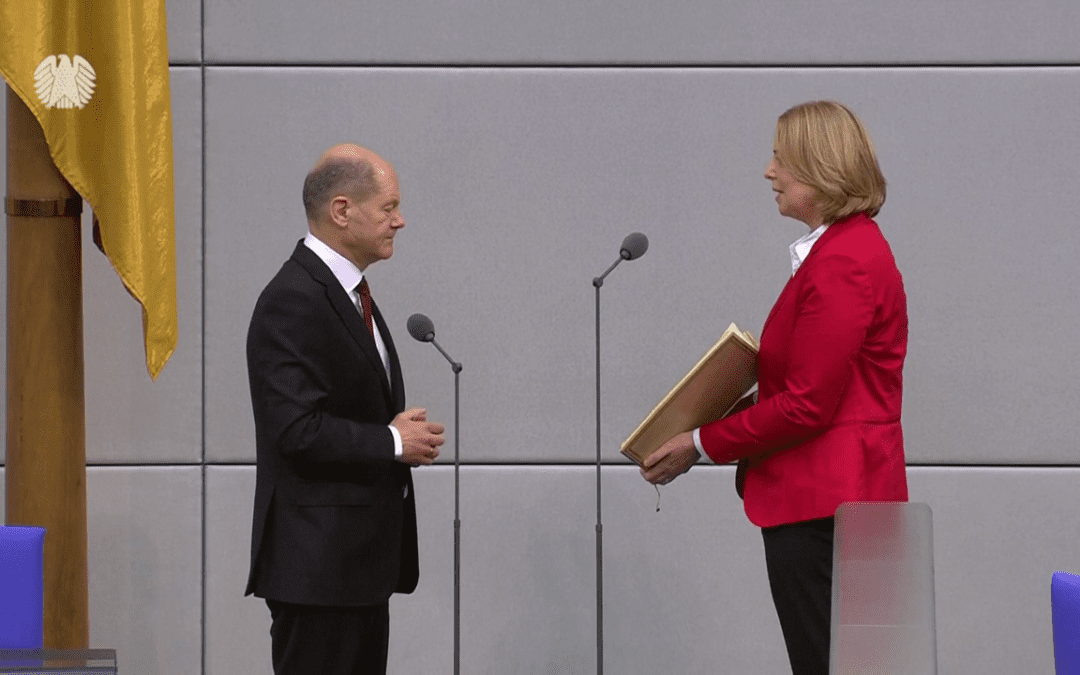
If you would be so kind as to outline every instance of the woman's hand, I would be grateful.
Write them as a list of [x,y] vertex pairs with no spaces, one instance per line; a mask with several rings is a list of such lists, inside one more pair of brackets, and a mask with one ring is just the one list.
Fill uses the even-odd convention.
[[655,484],[665,485],[673,480],[679,475],[688,471],[691,467],[700,457],[693,440],[692,432],[685,432],[674,437],[659,448],[646,459],[640,471],[644,479],[650,483]]

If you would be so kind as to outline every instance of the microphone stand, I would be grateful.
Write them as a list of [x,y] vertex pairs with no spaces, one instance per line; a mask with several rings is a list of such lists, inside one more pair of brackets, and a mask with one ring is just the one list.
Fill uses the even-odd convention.
[[460,586],[461,566],[460,521],[459,444],[460,390],[460,373],[462,369],[462,364],[453,360],[441,346],[432,338],[432,343],[451,365],[454,376],[454,509],[454,664],[454,675],[460,675]]
[[597,519],[595,529],[596,534],[597,624],[597,675],[603,675],[603,618],[602,614],[603,596],[602,547],[601,471],[601,381],[600,358],[600,291],[604,280],[625,258],[621,255],[601,276],[592,279],[595,290],[595,307],[596,329],[595,335],[596,359],[596,475]]
[[[409,321],[409,332],[417,340],[432,343],[451,365],[454,375],[454,531],[454,675],[460,675],[460,584],[461,568],[460,521],[459,442],[460,394],[460,375],[462,364],[453,360],[435,339],[433,326],[428,318],[421,315],[413,315]],[[416,326],[412,323],[417,319],[421,320]]]
[[636,231],[625,238],[620,249],[620,257],[600,276],[593,279],[595,291],[596,339],[596,481],[597,507],[596,538],[597,610],[597,675],[603,675],[603,617],[602,612],[603,596],[602,547],[601,469],[602,464],[601,451],[601,381],[600,358],[600,290],[606,277],[624,260],[634,260],[644,254],[648,247],[648,237]]

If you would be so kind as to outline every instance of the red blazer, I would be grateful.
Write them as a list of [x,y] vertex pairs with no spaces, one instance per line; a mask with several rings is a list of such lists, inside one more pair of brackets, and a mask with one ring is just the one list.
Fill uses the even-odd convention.
[[844,501],[906,501],[908,496],[901,424],[902,369],[906,354],[908,323],[903,283],[890,248],[875,222],[861,212],[830,225],[779,296],[762,330],[758,365],[760,402],[744,411],[701,428],[701,446],[717,464],[748,457],[743,506],[752,523],[765,527],[831,516]]

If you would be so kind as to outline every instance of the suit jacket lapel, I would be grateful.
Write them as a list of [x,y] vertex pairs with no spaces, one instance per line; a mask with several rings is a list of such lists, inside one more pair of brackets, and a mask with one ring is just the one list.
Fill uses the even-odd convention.
[[779,308],[784,302],[786,299],[786,295],[792,286],[792,281],[794,277],[793,276],[788,279],[777,300],[772,307],[762,328],[761,334],[764,335],[769,326],[776,314]]
[[[352,300],[329,269],[316,254],[306,247],[301,239],[294,251],[293,259],[325,287],[328,301],[361,351],[379,375],[388,400],[393,400],[392,391],[385,367],[373,337],[368,331],[361,314]],[[391,352],[389,333],[379,313],[373,309],[373,315],[379,323],[379,330],[386,343],[392,366],[396,361],[396,352]]]
[[770,312],[762,329],[763,334],[779,309],[788,300],[787,295],[798,287],[793,283],[806,268],[816,254],[829,245],[830,241],[844,229],[844,225],[850,218],[836,222],[825,231],[813,246],[797,270],[788,280],[778,299]]
[[[405,400],[404,395],[403,378],[397,353],[390,331],[376,303],[372,300],[372,310],[373,318],[382,338],[387,351],[390,373],[390,382],[384,381],[395,405],[395,410],[403,410]],[[367,334],[365,325],[363,331]]]

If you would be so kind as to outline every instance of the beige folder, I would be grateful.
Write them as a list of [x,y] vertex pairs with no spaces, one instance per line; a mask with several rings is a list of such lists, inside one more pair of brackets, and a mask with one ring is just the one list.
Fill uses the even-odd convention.
[[741,331],[733,322],[720,338],[685,376],[666,395],[622,445],[620,452],[640,465],[652,453],[675,435],[691,430],[725,416],[756,383],[758,344],[751,334]]

